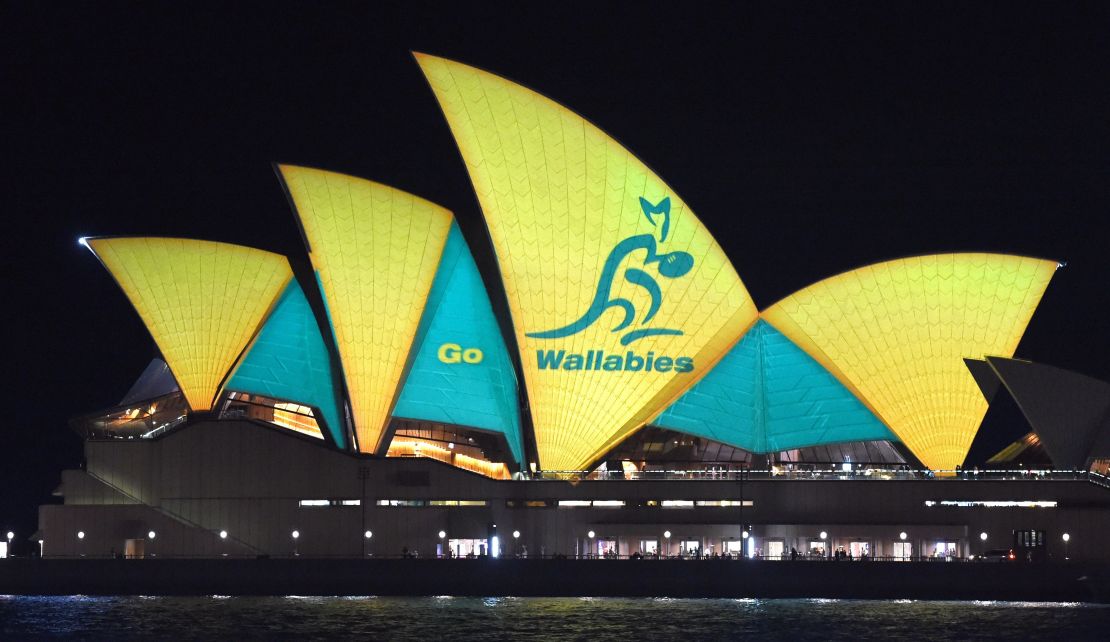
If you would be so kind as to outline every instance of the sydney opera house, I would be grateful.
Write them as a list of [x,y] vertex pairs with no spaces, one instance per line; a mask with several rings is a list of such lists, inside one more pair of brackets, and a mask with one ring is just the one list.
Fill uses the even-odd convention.
[[[45,557],[82,556],[629,556],[859,557],[958,559],[1002,548],[1026,559],[1110,556],[1101,543],[1110,527],[1110,384],[1013,357],[1058,265],[1057,261],[1000,254],[946,253],[885,261],[829,277],[766,307],[753,301],[728,257],[686,202],[630,152],[573,111],[499,76],[439,57],[416,55],[457,142],[481,206],[491,247],[470,247],[448,209],[380,183],[304,166],[275,167],[303,234],[306,256],[288,257],[249,247],[180,238],[114,236],[81,239],[122,291],[149,331],[159,354],[117,405],[72,420],[85,442],[85,464],[62,473],[58,504],[41,506],[38,539]],[[988,409],[1004,401],[1021,409],[1022,425],[981,431]],[[473,254],[493,251],[501,284],[484,283]],[[509,318],[495,316],[490,297],[504,297]]]

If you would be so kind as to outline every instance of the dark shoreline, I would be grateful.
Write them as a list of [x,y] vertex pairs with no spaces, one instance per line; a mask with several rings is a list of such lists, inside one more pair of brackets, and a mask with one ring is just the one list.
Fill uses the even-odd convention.
[[500,559],[450,560],[300,558],[296,559],[9,559],[0,561],[0,595],[368,595],[395,596],[450,595],[454,596],[788,598],[969,600],[1110,602],[1110,565],[1075,563],[1057,564],[906,562],[793,562],[662,560],[534,560]]

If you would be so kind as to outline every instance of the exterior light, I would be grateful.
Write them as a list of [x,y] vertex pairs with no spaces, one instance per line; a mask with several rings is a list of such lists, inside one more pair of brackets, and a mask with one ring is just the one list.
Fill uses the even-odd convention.
[[446,534],[445,531],[441,530],[438,533],[438,537],[441,539],[445,538]]
[[514,530],[512,535],[514,539],[518,539],[520,536],[520,531],[518,530]]
[[293,530],[291,534],[292,538],[295,540],[299,538],[300,536],[299,530]]
[[982,532],[981,531],[980,536],[981,541],[985,541],[988,539],[988,535],[986,532]]
[[78,531],[77,536],[79,540],[83,540],[85,537],[85,532],[83,531]]
[[899,533],[899,539],[904,541],[905,540],[906,540],[908,536],[906,532],[905,533],[904,531]]
[[822,540],[826,540],[828,536],[827,532],[825,531],[821,531],[818,537]]
[[1066,542],[1070,541],[1070,534],[1068,533],[1064,533],[1062,536],[1063,541]]
[[664,537],[669,539],[671,536],[671,532],[668,530],[664,532]]
[[587,534],[590,539],[591,537],[591,539],[595,537],[595,531],[591,530],[587,533]]
[[448,444],[448,448],[450,449],[454,449],[455,445],[452,441]]
[[364,539],[368,539],[372,538],[373,534],[371,530],[366,530],[364,533]]
[[156,532],[152,530],[148,532],[148,539],[152,540],[156,538]]
[[227,531],[222,529],[219,533],[220,540],[221,539],[227,539],[228,535]]
[[10,540],[14,539],[14,532],[10,531],[8,531],[6,535],[8,540],[10,541]]
[[746,530],[745,529],[742,533],[742,538],[744,539],[748,539],[750,535],[748,531]]

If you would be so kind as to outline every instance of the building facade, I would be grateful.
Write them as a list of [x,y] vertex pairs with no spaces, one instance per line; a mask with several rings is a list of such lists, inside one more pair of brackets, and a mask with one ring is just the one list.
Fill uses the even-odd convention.
[[86,442],[86,468],[63,473],[63,504],[42,507],[40,537],[44,555],[497,555],[722,555],[751,557],[966,558],[994,545],[1051,554],[1066,531],[1073,551],[1095,555],[1094,534],[1106,526],[1105,478],[1070,460],[1067,475],[962,473],[991,397],[972,374],[979,360],[1011,357],[1058,266],[1054,261],[1000,254],[946,253],[880,262],[825,279],[765,308],[756,305],[724,251],[682,198],[628,150],[568,108],[501,77],[445,59],[416,55],[462,153],[481,206],[509,310],[504,335],[471,250],[449,210],[386,185],[323,170],[281,164],[275,168],[304,236],[306,256],[297,258],[219,242],[153,237],[104,237],[81,239],[114,278],[149,330],[159,355],[118,405],[73,420]]
[[1110,481],[1094,473],[981,473],[941,479],[907,472],[849,471],[767,474],[663,475],[656,479],[496,480],[428,458],[377,458],[336,451],[311,438],[253,421],[200,421],[153,439],[87,441],[85,469],[65,471],[58,491],[65,503],[40,508],[42,552],[47,557],[126,555],[178,557],[281,556],[397,557],[405,553],[422,557],[482,555],[539,556],[742,556],[774,560],[790,559],[792,548],[803,559],[830,559],[839,550],[855,559],[964,559],[993,550],[1014,548],[1014,533],[1043,533],[1045,553],[1055,559],[1108,559],[1104,535],[1110,524]]

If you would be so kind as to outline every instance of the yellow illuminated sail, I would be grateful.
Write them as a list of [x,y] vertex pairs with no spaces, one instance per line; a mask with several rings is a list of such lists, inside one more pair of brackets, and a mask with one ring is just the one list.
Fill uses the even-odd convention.
[[763,312],[764,318],[838,377],[870,407],[928,468],[949,471],[963,462],[988,405],[962,359],[979,359],[987,355],[1012,355],[1057,266],[1055,262],[1008,255],[966,253],[923,256],[872,265],[823,280],[792,295]]
[[286,257],[257,249],[224,243],[174,238],[97,238],[84,241],[113,276],[135,308],[150,332],[191,408],[195,410],[207,410],[211,408],[230,369],[257,331],[279,295],[293,276]]
[[446,59],[416,55],[442,107],[472,178],[497,254],[520,350],[541,467],[547,470],[581,470],[666,407],[723,356],[757,317],[755,306],[724,252],[686,205],[660,178],[609,136],[561,105],[500,77]]
[[278,167],[296,209],[327,306],[350,399],[359,451],[370,453],[380,451],[383,434],[411,358],[412,346],[453,218],[449,211],[412,195],[375,182],[315,169],[283,165]]

